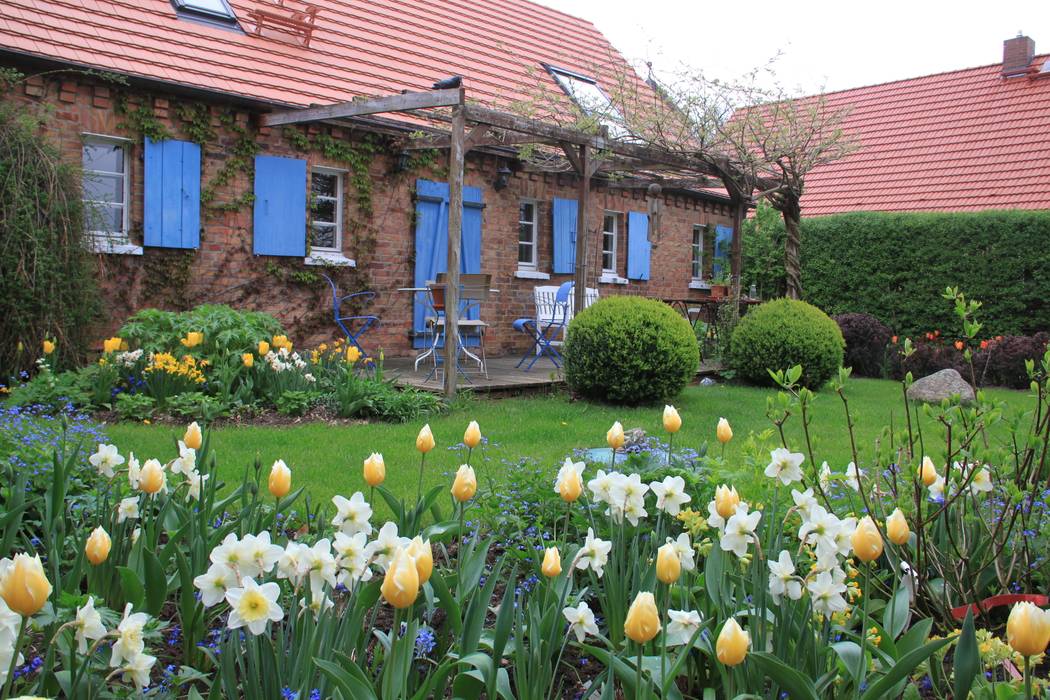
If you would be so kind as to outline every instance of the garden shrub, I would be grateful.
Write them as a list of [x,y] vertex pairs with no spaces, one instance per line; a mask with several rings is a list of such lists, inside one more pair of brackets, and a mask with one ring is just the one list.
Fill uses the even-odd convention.
[[263,312],[241,311],[225,305],[202,305],[185,312],[174,312],[155,309],[145,309],[131,316],[117,334],[131,346],[143,349],[146,353],[171,352],[178,354],[185,349],[182,341],[191,331],[203,334],[203,341],[196,349],[197,353],[214,364],[256,349],[258,342],[284,333],[281,324],[272,316]]
[[748,312],[737,326],[730,343],[730,366],[743,378],[756,383],[768,384],[772,382],[769,370],[784,370],[799,364],[803,367],[800,384],[814,389],[820,387],[842,366],[844,342],[840,328],[828,315],[806,302],[786,299],[779,299],[761,305]]
[[887,347],[892,337],[892,331],[874,316],[862,313],[845,313],[833,317],[841,330],[845,344],[844,366],[851,367],[855,376],[882,377],[885,368]]
[[1016,389],[1028,389],[1030,381],[1025,364],[1026,360],[1038,360],[1046,350],[1050,334],[1040,333],[1033,336],[1004,336],[991,340],[975,355],[974,362],[979,383],[1008,387]]
[[152,418],[156,410],[156,403],[153,398],[144,394],[121,393],[115,398],[114,409],[123,420],[143,421]]
[[694,332],[686,320],[667,305],[659,301],[636,297],[620,296],[601,299],[575,317],[569,326],[564,346],[566,382],[574,392],[590,398],[625,404],[637,404],[667,400],[677,395],[696,374],[699,364],[699,353]]

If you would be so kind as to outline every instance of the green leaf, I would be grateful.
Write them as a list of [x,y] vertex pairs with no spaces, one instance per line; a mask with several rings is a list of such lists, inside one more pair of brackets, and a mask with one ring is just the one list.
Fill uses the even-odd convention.
[[380,486],[377,490],[388,505],[395,516],[396,520],[400,526],[404,520],[404,507],[402,501],[396,497],[388,490],[384,487]]
[[[358,666],[347,658],[341,666],[330,661],[314,658],[314,664],[343,692],[344,698],[356,700],[377,700],[374,690],[369,682],[363,678],[363,673]],[[356,669],[359,675],[354,674],[350,669]]]
[[[431,586],[446,614],[446,620],[451,624],[454,634],[458,636],[462,631],[462,612],[460,607],[453,596],[444,578],[441,574],[435,572],[426,585]],[[455,580],[455,573],[449,575],[450,579]]]
[[975,633],[975,628],[972,608],[968,610],[954,654],[954,697],[963,699],[968,697],[974,679],[980,671],[981,663],[979,651]]
[[[610,668],[622,684],[625,692],[625,697],[635,697],[637,684],[637,672],[633,663],[629,664],[619,657],[602,648],[584,644],[580,647],[599,660],[606,668]],[[611,678],[608,684],[612,685]]]
[[918,648],[928,639],[933,623],[932,618],[924,618],[915,623],[908,632],[901,637],[897,643],[897,648],[900,655],[904,655]]
[[911,594],[907,587],[901,585],[885,607],[883,618],[883,627],[895,641],[899,637],[907,625],[910,615]]
[[710,552],[705,562],[705,580],[707,593],[715,607],[721,610],[723,606],[722,585],[724,578],[724,557],[720,548],[716,546]]
[[168,584],[164,569],[156,555],[151,550],[144,550],[145,596],[145,610],[151,616],[156,617],[160,612],[167,596]]
[[447,541],[461,532],[457,521],[448,520],[443,522],[435,523],[429,526],[422,531],[422,536],[424,540],[429,540],[437,542],[442,542]]
[[142,609],[145,596],[145,589],[137,573],[128,567],[117,567],[117,571],[120,577],[122,590],[124,595],[125,601],[131,603],[134,609]]
[[889,668],[886,673],[870,685],[861,697],[861,700],[876,700],[886,697],[892,687],[902,680],[908,677],[915,668],[937,651],[953,641],[954,637],[934,640],[902,656],[893,667]]
[[819,700],[819,696],[811,680],[794,668],[768,652],[754,652],[748,656],[760,669],[778,685],[787,691],[792,700]]
[[861,650],[860,646],[856,642],[850,641],[842,641],[831,645],[841,661],[848,675],[853,679],[854,683],[858,682],[859,677]]

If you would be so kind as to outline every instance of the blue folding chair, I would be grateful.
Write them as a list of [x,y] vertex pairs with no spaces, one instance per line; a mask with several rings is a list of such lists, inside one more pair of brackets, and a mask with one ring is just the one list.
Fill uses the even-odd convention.
[[531,337],[533,345],[522,357],[516,365],[517,369],[532,356],[524,371],[529,371],[538,359],[544,356],[549,357],[556,368],[560,368],[559,360],[563,357],[552,343],[565,328],[569,312],[570,294],[573,288],[573,282],[567,282],[560,285],[553,299],[543,301],[537,299],[536,318],[519,318],[513,322],[513,328]]
[[[343,315],[342,305],[350,300],[355,300],[363,305],[370,304],[377,294],[371,291],[366,291],[340,296],[335,283],[328,275],[322,275],[327,281],[332,291],[334,320],[346,336],[348,341],[360,351],[363,356],[369,356],[361,344],[359,339],[370,329],[379,325],[380,320],[378,316],[372,315]],[[352,331],[353,325],[357,325],[356,330]]]

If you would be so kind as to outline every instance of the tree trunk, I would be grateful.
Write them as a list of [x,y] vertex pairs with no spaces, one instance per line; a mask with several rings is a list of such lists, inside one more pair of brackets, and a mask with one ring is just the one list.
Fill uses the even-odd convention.
[[785,268],[786,284],[785,297],[793,299],[800,299],[802,294],[800,252],[801,245],[800,228],[800,206],[797,198],[791,197],[779,207],[785,224],[786,235],[785,246]]

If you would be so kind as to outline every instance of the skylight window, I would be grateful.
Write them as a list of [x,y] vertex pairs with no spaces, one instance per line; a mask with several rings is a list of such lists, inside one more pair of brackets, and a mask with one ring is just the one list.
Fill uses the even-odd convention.
[[625,135],[621,125],[623,118],[606,93],[600,88],[595,79],[568,70],[549,66],[545,66],[562,89],[570,96],[585,115],[595,118],[601,124],[609,127],[610,135],[617,137]]
[[237,19],[231,7],[226,0],[170,0],[180,15],[200,19],[208,20],[219,23],[236,25]]

